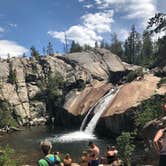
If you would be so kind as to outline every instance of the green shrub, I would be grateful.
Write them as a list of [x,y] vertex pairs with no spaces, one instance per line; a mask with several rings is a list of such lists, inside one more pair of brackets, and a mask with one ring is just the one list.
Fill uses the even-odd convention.
[[133,71],[129,72],[129,73],[126,77],[126,81],[129,82],[133,81],[137,76],[138,75],[134,72]]
[[13,159],[15,153],[13,149],[8,146],[10,145],[7,145],[7,146],[3,148],[1,147],[0,146],[0,150],[2,153],[0,156],[0,166],[20,166],[21,164],[19,160],[19,162]]
[[10,69],[8,78],[8,82],[12,84],[16,84],[16,70],[14,70],[14,71]]
[[156,118],[158,118],[164,115],[165,113],[164,111],[163,113],[161,106],[164,102],[164,100],[165,96],[157,95],[156,95],[151,98],[142,102],[137,108],[136,115],[134,117],[135,124],[136,126],[141,128],[148,122]]
[[12,117],[12,115],[13,109],[12,111],[10,107],[11,107],[7,102],[3,101],[0,100],[0,126],[1,128],[6,126],[7,125],[13,126],[17,126],[16,120]]
[[61,74],[57,72],[54,74],[49,74],[48,77],[41,81],[38,81],[38,85],[40,88],[42,92],[40,93],[38,97],[42,97],[46,102],[47,109],[48,111],[51,115],[54,114],[55,111],[58,106],[58,108],[62,107],[64,99],[63,90],[64,90],[64,86],[65,82]]
[[122,132],[122,133],[116,140],[117,146],[119,153],[120,158],[128,165],[126,166],[130,166],[131,164],[130,159],[131,161],[131,157],[135,149],[135,144],[134,146],[133,141],[135,137],[135,133],[133,132]]
[[158,88],[160,88],[162,84],[166,84],[166,77],[163,78],[162,77],[157,85]]
[[126,81],[129,82],[131,82],[135,79],[140,76],[141,78],[143,76],[143,72],[142,69],[138,69],[134,71],[130,71],[126,77]]

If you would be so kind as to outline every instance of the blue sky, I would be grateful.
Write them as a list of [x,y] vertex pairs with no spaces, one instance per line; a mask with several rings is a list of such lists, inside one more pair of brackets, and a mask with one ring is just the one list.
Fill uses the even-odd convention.
[[58,52],[63,52],[63,45],[65,33],[69,41],[74,40],[78,42],[82,45],[86,43],[94,47],[95,40],[99,42],[103,39],[110,40],[110,33],[116,32],[121,40],[125,39],[132,24],[136,24],[138,31],[141,31],[145,28],[147,20],[157,12],[166,12],[166,0],[0,0],[0,56],[5,58],[8,53],[12,56],[18,56],[24,53],[29,54],[28,50],[33,44],[42,54],[42,48],[47,46],[48,42],[51,41],[54,47],[54,50]]

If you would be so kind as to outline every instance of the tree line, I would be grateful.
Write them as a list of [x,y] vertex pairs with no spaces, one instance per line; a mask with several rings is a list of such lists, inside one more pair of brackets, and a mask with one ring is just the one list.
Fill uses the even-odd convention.
[[[132,25],[127,38],[124,42],[120,41],[116,33],[111,34],[111,39],[108,43],[104,40],[99,43],[96,40],[95,44],[95,48],[105,48],[109,50],[113,53],[117,55],[124,61],[131,64],[139,65],[147,67],[164,66],[166,63],[166,57],[165,53],[166,47],[166,14],[162,13],[159,13],[150,19],[149,19],[147,27],[143,32],[142,34],[137,31],[135,25]],[[70,44],[70,48],[68,42],[67,37],[65,34],[64,52],[68,53],[79,52],[83,51],[92,50],[93,48],[87,44],[83,46],[81,46],[78,42],[72,41]],[[54,54],[53,44],[50,41],[45,49],[45,47],[43,47],[43,55],[50,55],[50,56]],[[30,49],[31,52],[31,56],[35,57],[37,60],[39,57],[39,53],[33,45]],[[152,37],[155,35],[160,33],[165,33],[162,37],[153,42]]]
[[[127,38],[124,42],[120,41],[116,33],[111,34],[111,41],[109,42],[101,41],[100,45],[99,47],[99,43],[95,42],[95,48],[105,48],[109,50],[113,53],[117,55],[124,61],[128,63],[133,64],[139,65],[147,67],[164,66],[166,63],[166,57],[165,53],[166,47],[166,14],[162,13],[159,13],[150,19],[149,19],[147,27],[143,32],[142,34],[138,32],[137,31],[135,25],[132,25],[129,34]],[[81,47],[78,42],[72,41],[70,52],[81,52],[79,51],[90,49],[91,47],[87,45],[83,47]],[[152,36],[165,32],[164,36],[154,41],[152,41]]]

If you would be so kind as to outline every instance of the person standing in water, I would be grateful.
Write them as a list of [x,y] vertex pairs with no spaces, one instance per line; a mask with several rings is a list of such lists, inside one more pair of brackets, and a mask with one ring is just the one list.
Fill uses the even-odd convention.
[[99,155],[100,151],[98,146],[92,142],[90,140],[89,144],[91,153],[90,154],[90,160],[88,165],[91,166],[98,166],[99,164]]
[[117,155],[118,151],[116,150],[115,146],[110,146],[112,147],[108,146],[107,149],[106,157],[107,159],[107,164],[112,164],[116,159],[117,161]]

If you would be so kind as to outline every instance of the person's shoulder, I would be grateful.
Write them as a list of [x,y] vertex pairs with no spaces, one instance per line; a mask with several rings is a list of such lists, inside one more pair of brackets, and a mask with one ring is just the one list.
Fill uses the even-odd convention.
[[44,159],[40,159],[38,162],[38,166],[48,166],[48,164],[46,160]]
[[55,156],[52,154],[47,154],[49,155],[45,156],[45,159],[47,159],[51,161],[54,161],[55,160]]
[[46,161],[50,163],[56,163],[54,164],[61,162],[60,158],[57,156],[57,157],[53,154],[48,154],[45,158]]
[[45,157],[54,157],[56,155],[52,154],[49,154]]

